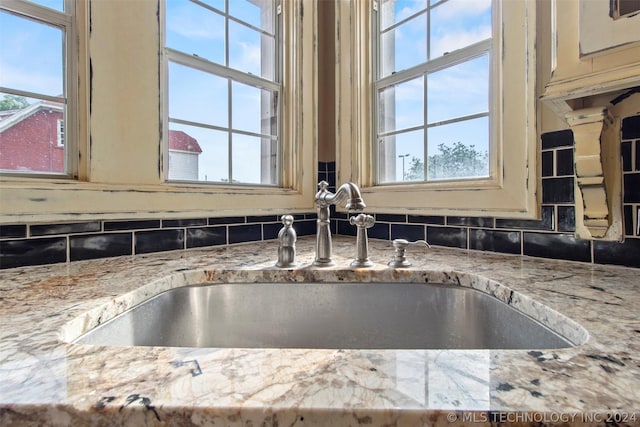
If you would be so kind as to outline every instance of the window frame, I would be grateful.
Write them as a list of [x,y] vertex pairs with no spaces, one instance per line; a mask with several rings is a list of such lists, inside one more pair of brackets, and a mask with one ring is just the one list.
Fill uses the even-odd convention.
[[[163,11],[163,20],[161,26],[161,41],[163,45],[162,66],[162,89],[161,93],[163,109],[163,150],[164,180],[169,183],[191,183],[209,185],[253,186],[262,187],[282,187],[283,164],[282,157],[283,143],[282,139],[283,91],[282,75],[283,71],[282,25],[283,9],[279,0],[273,0],[274,48],[274,62],[273,79],[269,79],[233,68],[228,64],[221,64],[201,58],[195,54],[191,55],[167,46],[166,39],[166,26],[167,22],[166,1],[162,1]],[[169,113],[169,67],[172,63],[228,80],[230,88],[235,82],[255,88],[269,90],[277,95],[277,128],[275,136],[271,135],[271,141],[275,139],[277,146],[277,156],[275,164],[275,183],[259,183],[233,182],[233,154],[230,149],[227,154],[228,162],[228,174],[230,178],[228,182],[216,181],[186,180],[170,178],[169,173],[169,129],[170,123],[191,126],[220,131],[228,132],[228,148],[232,149],[232,140],[234,135],[242,135],[265,138],[269,136],[265,134],[258,134],[233,128],[231,124],[233,116],[232,107],[232,99],[228,99],[228,107],[229,123],[225,126],[214,126],[182,119],[172,118]],[[225,13],[207,4],[196,1],[196,5],[225,17],[226,22],[232,21],[238,23],[243,21],[230,15],[227,4]],[[229,34],[228,29],[225,33],[225,62],[229,61],[228,52]],[[246,24],[253,29],[259,30],[248,23]],[[232,93],[228,88],[228,96]]]
[[506,1],[497,7],[498,0],[493,0],[494,52],[502,53],[494,56],[494,78],[490,85],[495,110],[491,118],[490,133],[494,154],[490,156],[490,177],[465,180],[376,184],[375,157],[372,145],[376,134],[374,110],[373,63],[376,58],[372,39],[376,2],[361,2],[350,0],[338,2],[336,12],[338,24],[337,33],[338,57],[350,59],[345,61],[339,60],[336,69],[337,151],[338,177],[340,182],[351,180],[360,184],[369,212],[401,213],[405,214],[487,216],[518,218],[535,218],[539,215],[537,162],[535,22],[536,0]]
[[[432,166],[428,162],[428,137],[429,129],[448,124],[463,123],[471,120],[485,117],[489,119],[495,107],[491,105],[496,99],[488,93],[487,111],[455,116],[444,120],[430,123],[428,119],[428,76],[473,61],[484,56],[488,58],[489,65],[487,85],[489,90],[494,68],[493,33],[490,38],[481,40],[439,56],[429,58],[427,54],[424,62],[386,74],[382,72],[384,68],[381,60],[382,36],[412,22],[423,14],[429,24],[431,15],[445,4],[446,0],[430,5],[427,0],[424,8],[381,29],[381,0],[376,0],[378,7],[374,7],[372,28],[373,32],[373,108],[372,126],[373,136],[379,143],[373,143],[374,164],[375,172],[374,181],[375,185],[404,185],[408,182],[427,183],[457,180],[461,178],[442,178],[428,179],[428,173]],[[392,130],[380,131],[380,92],[422,78],[424,99],[422,124],[417,124],[408,128],[396,127]],[[423,164],[423,178],[405,181],[404,176],[400,180],[392,179],[384,180],[382,175],[389,175],[386,166],[382,174],[382,154],[380,153],[381,139],[422,130],[422,138],[424,159]],[[426,50],[430,51],[430,30],[426,28]],[[488,151],[492,152],[491,136],[487,134],[489,141]],[[467,181],[485,177],[484,176],[462,178]],[[491,173],[489,161],[487,167],[489,177]],[[393,161],[392,170],[395,166],[395,158],[386,161]],[[398,48],[394,44],[394,50]]]
[[58,179],[79,179],[81,163],[79,160],[81,149],[79,138],[81,133],[80,116],[80,95],[81,91],[78,85],[80,78],[79,73],[80,41],[77,16],[80,8],[76,5],[76,0],[64,0],[64,11],[59,11],[36,3],[23,0],[1,0],[0,5],[5,12],[13,13],[24,19],[30,19],[45,25],[61,29],[64,34],[64,39],[62,55],[64,93],[60,97],[46,95],[22,90],[0,87],[0,92],[31,98],[35,97],[43,101],[50,101],[62,104],[63,118],[65,133],[65,143],[61,145],[56,141],[56,147],[65,149],[64,162],[64,169],[63,173],[35,171],[22,171],[0,170],[0,176],[7,177],[45,179],[51,178]]

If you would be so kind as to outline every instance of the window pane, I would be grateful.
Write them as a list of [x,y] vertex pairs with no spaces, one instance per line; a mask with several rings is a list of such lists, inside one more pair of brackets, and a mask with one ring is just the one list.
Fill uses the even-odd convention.
[[64,10],[64,0],[28,0],[30,1],[41,5],[55,10],[63,12]]
[[169,63],[169,117],[179,119],[206,124],[226,127],[228,123],[228,80],[208,73],[174,63]]
[[228,166],[228,133],[194,126],[189,126],[171,123],[169,129],[169,153],[168,176],[169,180],[183,180],[223,182],[228,182],[229,171]]
[[53,96],[64,96],[63,61],[64,30],[0,11],[0,86],[41,94]]
[[385,171],[379,175],[379,179],[382,183],[423,180],[424,148],[424,134],[423,130],[409,132],[396,134],[388,137],[381,138],[380,143],[381,149],[379,153],[381,166],[380,171]]
[[241,183],[264,184],[276,184],[276,178],[275,169],[276,165],[275,161],[277,145],[271,144],[269,138],[261,138],[238,134],[234,134],[232,148],[233,181]]
[[491,38],[491,0],[449,0],[434,7],[431,12],[430,29],[430,59],[435,58],[473,44],[480,41]]
[[64,132],[65,108],[63,104],[0,93],[0,170],[12,171],[58,173],[63,174],[65,170],[65,137]]
[[229,66],[240,71],[273,80],[274,74],[274,59],[275,45],[273,37],[264,35],[241,24],[229,20]]
[[488,154],[489,148],[489,121],[486,117],[428,128],[428,180],[454,179],[489,176]]
[[166,46],[190,55],[194,54],[209,61],[224,65],[225,61],[225,20],[223,16],[191,2],[182,0],[166,0]]
[[273,0],[234,0],[229,2],[229,14],[253,26],[273,34]]
[[[171,129],[175,129],[176,121],[184,120],[200,125],[207,131],[197,126],[191,132],[205,132],[204,141],[212,141],[212,135],[216,135],[216,143],[200,143],[202,150],[197,178],[187,178],[207,181],[270,184],[277,184],[279,105],[279,88],[263,89],[259,78],[275,81],[277,68],[274,0],[209,0],[194,2],[182,0],[167,0],[167,47],[215,61],[224,68],[196,59],[187,58],[169,51],[168,94],[168,113]],[[169,170],[169,179],[186,179],[176,177],[176,152],[171,150],[169,157],[175,160]],[[209,126],[217,128],[218,134]],[[218,147],[215,156],[213,147]]]
[[224,13],[225,11],[225,0],[200,0],[201,2],[206,4]]
[[398,71],[406,69],[422,63],[426,62],[426,42],[427,26],[426,13],[422,13],[416,17],[382,34],[380,42],[380,77],[386,76]]
[[276,98],[272,92],[236,82],[233,82],[232,89],[232,93],[233,129],[262,134],[271,135],[275,135],[276,129],[275,124],[277,108]]
[[383,0],[380,4],[380,11],[381,21],[380,28],[385,29],[397,22],[426,9],[427,0]]
[[478,113],[489,112],[489,62],[488,55],[483,56],[427,75],[428,97],[428,123],[432,123]]
[[415,79],[386,88],[379,93],[379,115],[378,122],[379,132],[382,133],[416,126],[420,126],[424,124],[424,91],[423,76]]

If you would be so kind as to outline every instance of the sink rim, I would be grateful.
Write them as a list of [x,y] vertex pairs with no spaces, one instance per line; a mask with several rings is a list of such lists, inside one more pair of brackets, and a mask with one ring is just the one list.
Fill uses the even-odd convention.
[[[304,274],[292,274],[294,270],[276,270],[267,268],[259,270],[235,270],[231,269],[209,270],[192,270],[171,274],[143,285],[127,293],[117,296],[75,316],[61,327],[58,334],[59,339],[66,343],[78,345],[90,345],[75,342],[78,338],[100,325],[164,292],[183,287],[214,284],[267,283],[335,283],[347,286],[352,283],[412,283],[418,285],[440,284],[474,289],[500,301],[538,322],[571,343],[574,347],[560,348],[556,350],[560,351],[575,348],[585,344],[589,341],[590,335],[584,327],[566,315],[497,281],[475,274],[453,271],[431,270],[366,270],[362,271],[346,270],[304,270]],[[501,349],[501,351],[523,351],[512,349]],[[397,273],[389,275],[389,271]]]

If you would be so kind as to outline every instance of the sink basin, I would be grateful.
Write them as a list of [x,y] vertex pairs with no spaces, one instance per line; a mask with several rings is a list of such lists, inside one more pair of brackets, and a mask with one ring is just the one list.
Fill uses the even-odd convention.
[[180,347],[360,349],[543,349],[573,347],[572,342],[537,321],[493,297],[477,290],[458,286],[408,283],[236,283],[232,284],[211,284],[176,288],[159,294],[80,336],[75,343],[120,346],[157,346]]

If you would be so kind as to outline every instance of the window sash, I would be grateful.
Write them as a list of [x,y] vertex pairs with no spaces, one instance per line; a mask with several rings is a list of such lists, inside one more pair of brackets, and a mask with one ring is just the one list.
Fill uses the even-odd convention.
[[[373,46],[372,61],[374,65],[372,73],[373,78],[372,103],[372,147],[374,171],[373,179],[374,185],[388,185],[440,182],[444,179],[428,179],[429,159],[428,140],[428,129],[444,125],[458,123],[488,116],[489,130],[488,150],[489,154],[488,175],[464,177],[459,178],[451,177],[443,180],[453,180],[457,182],[476,182],[480,179],[491,179],[495,169],[490,166],[495,163],[496,150],[491,135],[492,113],[496,97],[491,95],[492,80],[496,74],[493,70],[494,62],[492,58],[496,38],[494,37],[479,41],[465,47],[431,59],[427,56],[426,61],[415,66],[382,76],[381,42],[383,34],[390,32],[420,15],[429,12],[430,5],[383,28],[382,27],[382,13],[374,3],[372,14]],[[470,61],[485,55],[489,56],[489,94],[488,111],[458,116],[442,121],[429,123],[427,119],[429,90],[426,81],[428,75]],[[392,130],[380,131],[379,118],[381,113],[380,94],[384,90],[420,77],[423,77],[423,124],[404,128],[397,127]],[[400,181],[388,177],[386,163],[393,162],[395,165],[395,159],[385,158],[385,154],[381,152],[381,142],[384,138],[422,130],[423,162],[423,180],[404,181],[404,172]],[[430,45],[430,35],[428,27],[425,39],[427,50]],[[396,167],[390,165],[392,171]]]
[[24,19],[29,19],[44,25],[52,26],[61,30],[63,34],[62,53],[63,93],[59,96],[54,96],[8,87],[0,86],[0,92],[8,94],[62,104],[63,118],[63,126],[65,130],[64,157],[64,167],[62,172],[44,171],[32,171],[22,170],[18,171],[2,169],[0,175],[39,178],[77,178],[79,172],[78,157],[79,146],[78,111],[78,73],[79,67],[75,60],[78,56],[78,40],[76,24],[76,9],[75,0],[64,0],[64,12],[43,6],[37,3],[24,0],[0,0],[0,9]]
[[[233,16],[230,11],[224,12],[197,0],[191,1],[219,15],[231,22],[242,25],[257,32],[262,36],[273,37],[274,47],[272,60],[274,61],[273,80],[230,67],[229,46],[230,37],[227,24],[224,37],[225,49],[224,64],[215,62],[168,47],[164,36],[164,102],[164,135],[168,135],[169,124],[193,126],[204,129],[226,132],[228,136],[227,153],[227,179],[223,181],[204,181],[199,179],[192,182],[215,185],[220,184],[271,186],[281,186],[283,181],[282,164],[283,147],[281,139],[282,103],[282,85],[281,6],[274,0],[272,13],[274,17],[273,32],[266,31]],[[228,80],[227,98],[227,108],[228,120],[226,126],[214,125],[171,116],[168,99],[170,92],[168,77],[169,72],[168,68],[171,63],[178,64]],[[267,133],[262,126],[259,133],[233,127],[232,92],[231,87],[234,81],[239,83],[270,92],[274,100],[275,107],[272,113],[275,118],[274,132]],[[260,182],[238,182],[233,172],[235,159],[232,151],[234,135],[260,138],[261,175]],[[166,167],[164,173],[165,179],[169,181],[182,181],[170,177],[168,138],[165,138],[164,153]],[[162,28],[166,35],[166,17]],[[269,151],[265,156],[264,150]]]

